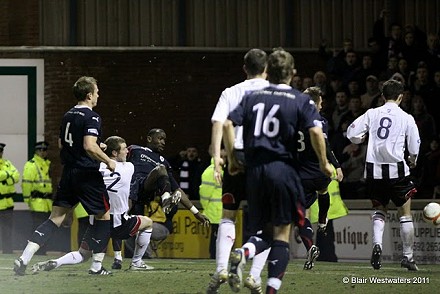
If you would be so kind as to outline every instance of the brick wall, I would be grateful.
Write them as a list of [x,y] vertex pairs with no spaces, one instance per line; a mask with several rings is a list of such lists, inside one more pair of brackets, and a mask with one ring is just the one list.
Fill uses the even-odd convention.
[[[144,145],[146,131],[154,127],[163,128],[167,134],[166,156],[174,155],[187,144],[194,144],[198,146],[204,158],[209,159],[206,152],[209,145],[211,124],[210,118],[219,96],[223,89],[243,80],[245,76],[241,69],[244,52],[236,51],[231,52],[169,51],[146,50],[142,51],[74,51],[32,50],[15,52],[11,49],[0,51],[0,58],[45,58],[45,137],[52,146],[56,146],[60,120],[65,111],[77,103],[71,93],[72,84],[82,75],[90,75],[98,79],[100,97],[96,111],[102,116],[104,137],[117,134],[125,138],[129,144],[137,144]],[[315,53],[296,53],[298,71],[312,74],[320,65]],[[60,172],[58,153],[54,148],[49,156],[53,163],[54,181],[58,179]]]

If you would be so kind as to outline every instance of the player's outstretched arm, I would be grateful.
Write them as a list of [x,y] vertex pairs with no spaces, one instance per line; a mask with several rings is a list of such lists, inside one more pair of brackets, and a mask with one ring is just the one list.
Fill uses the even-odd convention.
[[221,144],[223,133],[223,123],[219,121],[213,121],[212,127],[211,140],[212,152],[212,156],[214,160],[214,178],[218,184],[222,185],[222,167],[224,163],[222,158],[221,157],[220,152],[221,154]]
[[115,161],[111,160],[102,150],[98,144],[97,141],[97,137],[93,136],[84,136],[83,146],[85,150],[88,154],[91,157],[97,160],[106,164],[109,170],[114,171],[116,166],[116,165]]
[[210,224],[210,222],[208,218],[199,211],[189,199],[185,192],[181,189],[179,188],[178,190],[180,191],[182,196],[180,201],[184,207],[191,211],[194,214],[195,218],[205,226],[209,226]]
[[326,154],[326,148],[325,141],[321,127],[311,127],[313,128],[309,128],[309,132],[313,148],[318,158],[320,165],[320,167],[324,174],[325,174],[329,177],[331,177],[333,170],[333,169],[330,163],[328,162]]

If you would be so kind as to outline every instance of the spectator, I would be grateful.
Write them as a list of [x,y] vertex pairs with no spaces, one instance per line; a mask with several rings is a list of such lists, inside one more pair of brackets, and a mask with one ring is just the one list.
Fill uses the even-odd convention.
[[362,107],[365,111],[371,107],[372,100],[373,101],[376,97],[381,95],[380,90],[378,84],[378,80],[376,76],[372,75],[371,75],[366,78],[366,83],[365,81],[366,87],[366,92],[362,95],[361,96],[361,101]]
[[385,36],[384,31],[385,24],[388,20],[388,11],[385,9],[381,11],[381,12],[378,20],[374,23],[373,31],[373,35],[376,40],[380,43],[380,49],[383,53],[385,55],[389,58],[392,56],[397,56],[400,54],[403,43],[402,36],[402,28],[400,24],[396,23],[392,23],[389,27],[389,36]]
[[291,86],[296,89],[300,91],[302,91],[302,80],[300,76],[298,75],[294,75],[294,77],[292,79]]
[[308,76],[304,77],[302,84],[302,89],[306,89],[312,86],[313,86],[313,79],[310,77],[306,77]]
[[3,158],[3,154],[6,144],[0,142],[0,222],[2,246],[2,252],[5,254],[13,254],[12,241],[12,234],[13,216],[15,189],[15,184],[18,183],[20,175],[19,173],[12,163],[8,160]]
[[440,69],[440,52],[439,37],[437,34],[433,33],[429,33],[427,39],[427,49],[425,50],[423,55],[421,59],[422,60],[428,65],[430,72],[434,72],[436,70]]
[[343,180],[340,184],[340,188],[341,194],[343,199],[365,199],[365,185],[363,177],[364,171],[364,166],[366,154],[367,149],[366,144],[362,144],[358,145],[351,143],[344,148],[343,153],[348,155],[348,160],[344,161],[341,165],[342,170],[344,175],[345,175]]
[[169,161],[173,168],[173,169],[177,171],[179,176],[179,185],[182,190],[187,194],[190,200],[200,200],[199,191],[199,187],[201,183],[201,175],[205,167],[199,155],[197,147],[190,145],[186,149],[179,152],[178,156],[172,158],[171,157]]
[[420,138],[421,142],[420,143],[420,154],[424,154],[424,153],[428,152],[429,148],[430,142],[434,139],[436,132],[435,122],[433,116],[428,113],[422,97],[418,95],[414,95],[412,102],[412,109],[410,114],[414,117],[417,126],[419,130]]
[[335,98],[336,102],[336,106],[332,114],[331,118],[331,122],[332,130],[336,131],[340,129],[341,120],[343,116],[349,112],[348,105],[348,101],[347,94],[344,90],[340,90],[336,92],[336,96]]

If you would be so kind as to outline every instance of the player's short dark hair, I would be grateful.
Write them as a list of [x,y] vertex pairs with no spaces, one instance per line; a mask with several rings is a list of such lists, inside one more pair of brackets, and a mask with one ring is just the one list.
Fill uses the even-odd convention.
[[321,96],[322,96],[322,92],[320,88],[315,86],[314,87],[310,87],[305,90],[304,93],[309,95],[311,98],[311,100],[315,102],[316,105],[318,103]]
[[385,81],[382,87],[382,93],[386,101],[387,100],[397,100],[399,95],[403,93],[404,89],[404,85],[400,82],[396,80],[390,79],[390,80]]
[[117,151],[118,153],[121,149],[121,144],[126,143],[125,139],[121,138],[123,137],[115,136],[109,136],[104,142],[107,146],[106,150],[104,151],[108,156],[112,156],[112,151]]
[[264,51],[260,49],[255,48],[250,50],[245,54],[244,59],[244,65],[246,69],[247,74],[253,76],[258,75],[263,73],[266,67],[267,63],[267,55]]
[[155,134],[160,133],[164,133],[165,135],[165,131],[163,129],[157,128],[152,128],[154,129],[150,129],[147,134],[147,136],[153,137],[152,136]]
[[94,93],[94,89],[95,90],[94,86],[97,85],[97,81],[95,78],[86,76],[81,76],[75,83],[72,89],[75,97],[78,101],[84,101],[86,98],[88,93]]
[[277,84],[284,83],[288,83],[288,79],[292,77],[294,72],[293,73],[294,67],[294,59],[292,55],[286,51],[282,49],[277,49],[269,55],[267,68],[268,80],[272,83]]

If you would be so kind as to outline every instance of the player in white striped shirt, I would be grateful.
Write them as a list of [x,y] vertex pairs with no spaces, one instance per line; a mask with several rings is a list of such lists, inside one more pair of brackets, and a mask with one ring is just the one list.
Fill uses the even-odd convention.
[[[386,101],[385,105],[369,110],[353,122],[347,130],[347,136],[350,141],[356,144],[362,143],[368,135],[368,145],[365,169],[365,175],[368,195],[371,199],[375,210],[372,217],[373,225],[373,249],[371,263],[374,269],[381,269],[382,240],[388,203],[391,199],[398,209],[400,224],[400,233],[403,244],[403,258],[401,262],[401,266],[414,271],[419,270],[413,258],[414,228],[411,213],[411,198],[416,192],[415,186],[409,178],[409,168],[415,167],[420,145],[420,138],[417,126],[413,117],[402,110],[399,106],[403,96],[403,86],[399,81],[389,80],[383,84],[382,94]],[[405,159],[405,149],[409,153],[408,164]]]

